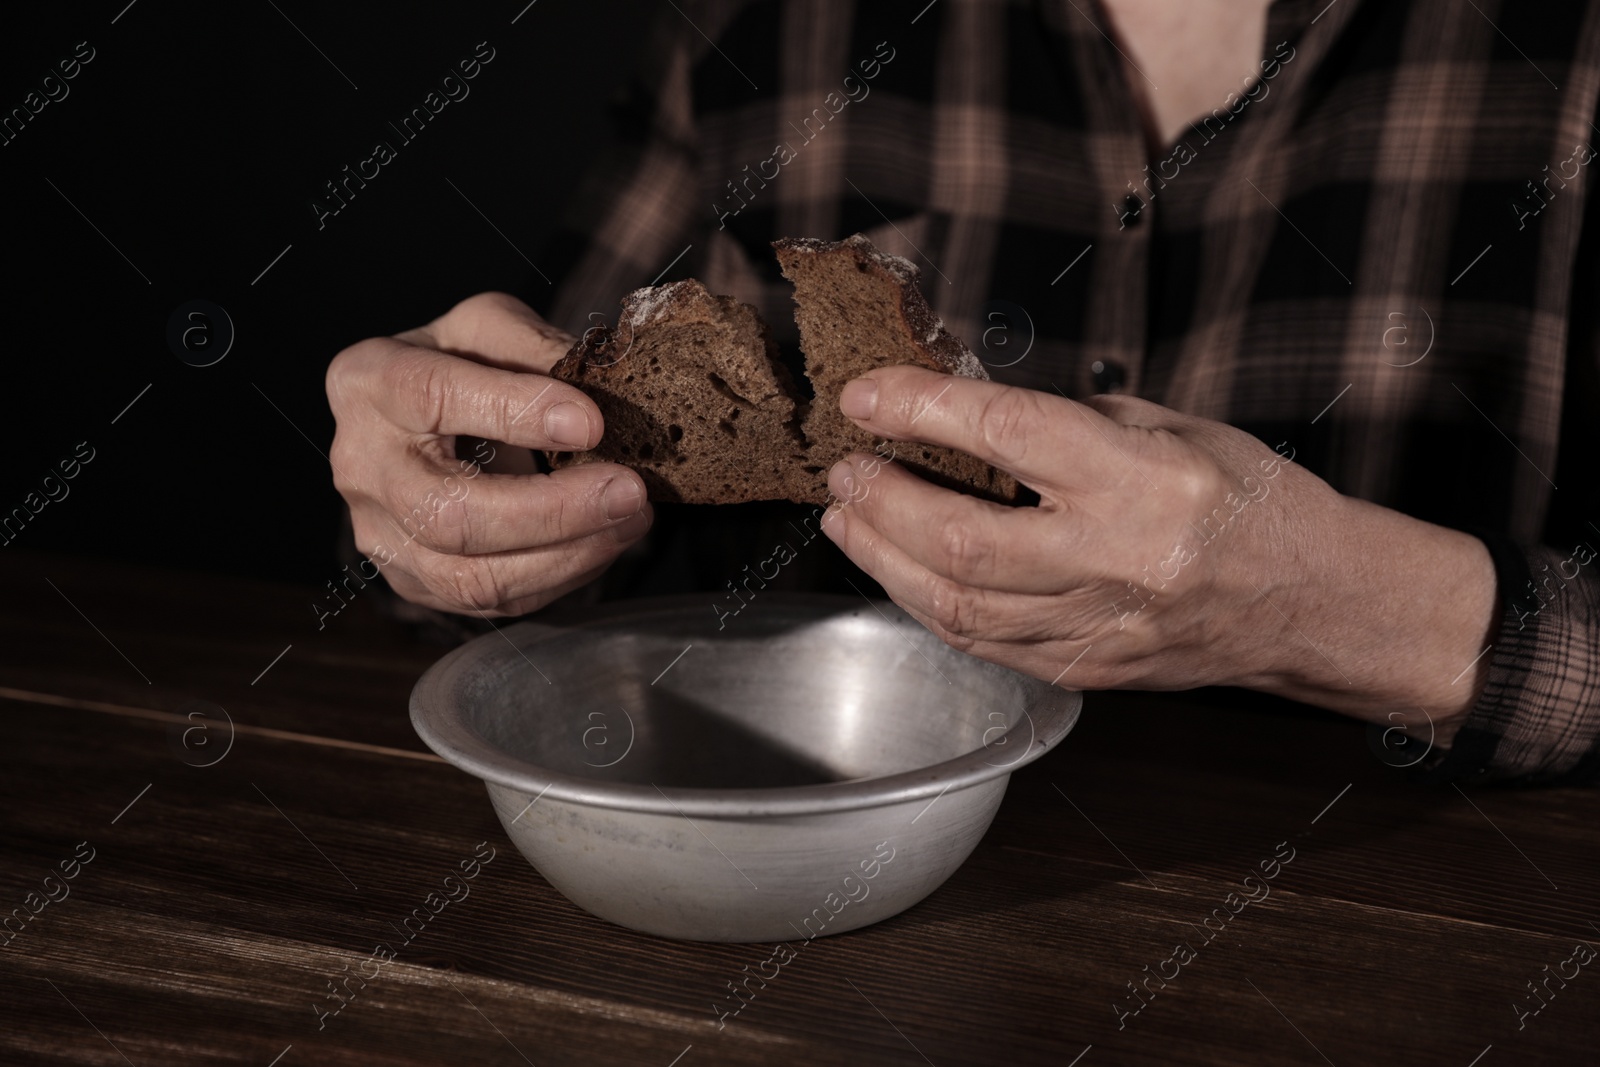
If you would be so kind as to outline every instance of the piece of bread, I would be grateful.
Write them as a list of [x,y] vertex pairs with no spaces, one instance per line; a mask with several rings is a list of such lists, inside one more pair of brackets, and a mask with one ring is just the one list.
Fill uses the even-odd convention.
[[796,318],[814,400],[804,402],[755,309],[727,297],[714,296],[693,279],[635,291],[624,298],[617,327],[594,327],[552,368],[551,376],[583,388],[600,409],[607,425],[601,445],[585,453],[547,452],[552,467],[599,461],[618,462],[639,471],[651,500],[693,503],[731,503],[775,498],[828,505],[827,471],[854,450],[890,455],[933,483],[1011,504],[1022,492],[1015,479],[964,453],[912,442],[887,443],[861,430],[837,409],[844,384],[876,367],[903,363],[987,381],[983,365],[933,314],[917,289],[918,270],[908,260],[880,252],[859,233],[839,243],[787,238],[774,242],[781,269],[795,285]]
[[[990,378],[979,359],[933,314],[917,287],[919,269],[908,260],[879,251],[866,237],[857,234],[838,242],[784,238],[773,242],[783,274],[795,285],[794,297],[806,375],[815,389],[815,399],[805,412],[800,430],[807,444],[807,461],[793,472],[797,479],[791,498],[821,503],[828,502],[827,473],[834,463],[855,451],[873,452],[883,440],[861,429],[839,410],[838,399],[845,384],[877,367],[904,364],[981,380]],[[1021,489],[1014,478],[963,452],[912,442],[889,442],[895,459],[930,482],[1001,502],[1015,502]]]
[[793,378],[779,360],[768,330],[751,306],[710,294],[700,282],[691,279],[636,291],[625,297],[616,327],[592,327],[552,369],[551,376],[579,387],[597,404],[606,423],[599,447],[582,453],[547,453],[553,468],[601,460],[627,465],[640,473],[650,500],[691,503],[726,503],[785,498],[794,467],[804,461]]

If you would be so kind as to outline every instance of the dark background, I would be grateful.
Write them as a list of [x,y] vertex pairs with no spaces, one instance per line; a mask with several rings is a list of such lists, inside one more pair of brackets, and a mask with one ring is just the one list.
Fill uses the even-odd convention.
[[[321,383],[332,355],[354,341],[423,323],[467,295],[490,289],[509,290],[542,310],[553,291],[531,266],[540,261],[586,166],[615,136],[607,102],[627,80],[657,6],[633,0],[502,0],[443,4],[311,4],[298,0],[245,0],[241,3],[99,0],[65,10],[6,12],[0,36],[0,111],[8,112],[83,40],[97,54],[0,154],[7,339],[0,390],[15,425],[0,481],[0,513],[9,512],[84,440],[96,451],[63,500],[48,504],[7,548],[56,551],[319,584],[334,559],[342,511],[324,455],[334,431]],[[169,316],[192,298],[225,308],[237,333],[227,358],[203,369],[180,362],[165,341]],[[402,145],[385,123],[410,110],[483,40],[497,55],[414,141]],[[347,163],[353,168],[382,137],[399,155],[320,231],[310,203]]]

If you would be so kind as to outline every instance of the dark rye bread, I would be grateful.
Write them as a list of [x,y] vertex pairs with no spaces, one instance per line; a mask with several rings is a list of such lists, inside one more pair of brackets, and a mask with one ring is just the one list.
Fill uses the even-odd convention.
[[[852,452],[873,452],[882,440],[860,429],[838,409],[838,398],[845,384],[877,367],[908,364],[975,379],[989,380],[981,362],[932,312],[917,287],[919,268],[904,258],[879,251],[865,236],[857,234],[838,242],[784,238],[773,243],[783,273],[795,286],[794,298],[806,373],[815,390],[815,400],[804,414],[800,430],[807,444],[808,461],[792,470],[792,499],[827,503],[826,475],[832,465]],[[948,488],[967,490],[992,501],[1016,502],[1021,488],[1014,478],[965,453],[913,442],[889,442],[894,458],[925,479]]]
[[635,291],[625,297],[616,327],[594,327],[552,368],[551,376],[578,386],[598,405],[606,424],[601,446],[583,453],[548,453],[553,468],[603,460],[628,465],[642,476],[650,500],[691,503],[727,503],[784,498],[793,469],[803,462],[793,379],[780,362],[766,326],[750,306],[709,293],[700,282],[692,279]]
[[783,273],[795,284],[796,315],[814,400],[804,402],[755,310],[728,297],[714,296],[693,279],[635,291],[624,298],[617,326],[592,328],[551,370],[551,376],[578,386],[596,402],[607,424],[601,444],[589,452],[545,454],[555,469],[583,462],[617,462],[639,471],[651,500],[693,503],[729,503],[774,499],[826,505],[832,501],[825,478],[832,465],[855,450],[890,455],[932,482],[1001,502],[1015,503],[1021,490],[1016,480],[963,453],[910,442],[883,443],[840,413],[837,400],[845,383],[877,367],[904,363],[987,381],[982,363],[934,317],[917,288],[918,269],[907,260],[880,252],[859,233],[841,242],[783,239],[774,243]]

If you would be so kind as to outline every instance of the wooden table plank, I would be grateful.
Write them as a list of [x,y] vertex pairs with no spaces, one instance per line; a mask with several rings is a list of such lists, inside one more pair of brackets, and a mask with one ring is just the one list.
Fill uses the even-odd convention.
[[[240,689],[242,731],[215,767],[186,766],[171,746],[168,723],[134,714],[162,710],[156,687],[113,677],[115,654],[93,671],[73,673],[71,654],[0,665],[0,686],[31,678],[70,703],[0,700],[9,740],[0,753],[0,905],[14,907],[83,839],[97,850],[70,889],[0,950],[0,1062],[97,1063],[132,1063],[271,1063],[303,1063],[670,1064],[737,1064],[884,1063],[1129,1064],[1347,1063],[1468,1064],[1492,1043],[1484,1063],[1586,1062],[1600,1036],[1600,981],[1586,967],[1519,1031],[1512,1007],[1583,938],[1600,947],[1600,823],[1593,791],[1436,790],[1417,787],[1370,757],[1359,725],[1260,699],[1093,695],[1079,730],[1060,749],[1018,774],[990,833],[965,866],[926,902],[878,926],[811,944],[720,1031],[711,1004],[767,947],[681,944],[610,927],[564,901],[509,846],[477,781],[403,743],[404,693],[432,655],[374,619],[302,661],[279,701]],[[319,1031],[312,1005],[345,964],[353,967],[481,841],[499,850],[462,901],[448,906],[353,1003]],[[170,614],[137,651],[171,672],[163,700],[221,677],[258,638]],[[1282,841],[1296,849],[1261,902],[1244,907],[1209,944],[1195,928]],[[113,605],[161,595],[159,575],[85,570],[75,591]],[[1141,980],[1186,939],[1198,952],[1135,1016],[1128,983]],[[97,620],[114,642],[139,642],[138,611]],[[4,633],[28,630],[24,609],[11,610]],[[226,582],[194,596],[227,604]],[[92,711],[90,693],[131,712]],[[59,637],[71,621],[59,617],[37,631]]]
[[321,630],[310,607],[317,590],[178,572],[143,570],[69,557],[0,553],[0,622],[0,687],[175,712],[193,700],[221,705],[236,722],[423,751],[404,711],[415,678],[446,649],[413,641],[404,626],[376,614],[371,598],[359,599]]

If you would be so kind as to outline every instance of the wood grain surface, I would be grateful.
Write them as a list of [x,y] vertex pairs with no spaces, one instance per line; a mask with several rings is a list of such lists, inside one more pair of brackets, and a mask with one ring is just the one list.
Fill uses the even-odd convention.
[[[1426,788],[1377,761],[1359,724],[1246,694],[1090,694],[1081,725],[1059,749],[1016,775],[990,833],[960,872],[923,903],[875,927],[810,943],[721,1030],[711,1005],[771,946],[685,944],[639,935],[594,919],[559,896],[508,844],[480,783],[431,756],[410,731],[405,702],[413,682],[439,654],[356,602],[318,631],[312,590],[10,552],[0,555],[0,853],[0,916],[22,910],[0,938],[0,1064],[196,1064],[777,1065],[1440,1064],[1593,1064],[1600,1032],[1600,962],[1553,978],[1581,941],[1600,949],[1600,804],[1594,791]],[[444,909],[334,1016],[327,983],[355,973],[377,942],[398,943],[395,926],[484,842],[494,851],[463,898]],[[222,706],[234,723],[230,748],[220,726],[183,742],[191,700]],[[1250,874],[1271,891],[1235,912],[1224,904]],[[1180,942],[1192,950],[1170,981],[1171,961]],[[1268,882],[1260,865],[1291,853]],[[94,852],[65,880],[61,864]]]

